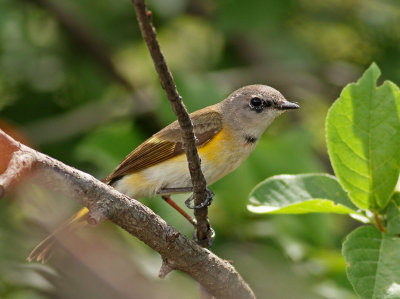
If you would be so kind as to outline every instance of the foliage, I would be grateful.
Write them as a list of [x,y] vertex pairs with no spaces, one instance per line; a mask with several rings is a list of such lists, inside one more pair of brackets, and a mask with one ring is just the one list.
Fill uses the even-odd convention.
[[[345,215],[316,214],[263,216],[249,213],[246,209],[246,198],[251,189],[264,178],[284,173],[294,174],[332,172],[326,153],[324,121],[329,107],[345,84],[355,80],[371,61],[376,61],[386,76],[400,84],[400,6],[397,0],[380,1],[326,0],[242,1],[148,0],[163,51],[188,109],[192,111],[216,103],[237,87],[253,83],[265,83],[279,89],[287,99],[300,102],[301,110],[283,114],[267,131],[248,160],[234,172],[211,186],[216,196],[210,210],[210,221],[217,234],[212,250],[223,258],[229,259],[255,290],[257,297],[282,298],[354,298],[352,287],[346,278],[345,265],[340,249],[343,236],[354,229],[355,221]],[[131,1],[47,0],[7,1],[0,1],[0,127],[39,150],[100,178],[105,177],[134,147],[174,119],[139,33]],[[25,257],[41,239],[79,208],[69,200],[43,190],[18,190],[0,203],[0,298],[105,298],[136,297],[155,298],[176,297],[193,298],[198,286],[181,273],[172,273],[167,280],[157,280],[160,258],[139,242],[107,223],[80,231],[68,248],[59,249],[47,265],[26,264]],[[133,88],[122,84],[110,67],[72,32],[67,29],[45,2],[57,5],[95,41],[118,75],[124,78]],[[193,228],[160,200],[155,198],[141,200],[175,227],[191,236]],[[397,205],[390,203],[386,214],[394,219],[387,224],[387,232],[398,229]],[[186,196],[176,196],[175,200],[182,205]],[[354,202],[347,206],[354,210]]]
[[386,207],[398,179],[400,160],[400,153],[398,149],[400,145],[400,93],[399,89],[394,83],[387,81],[376,89],[376,82],[380,74],[378,67],[374,63],[356,84],[349,84],[343,91],[340,97],[332,106],[327,117],[327,141],[329,153],[336,176],[349,194],[351,200],[362,209],[378,210]]
[[347,274],[354,287],[359,296],[363,298],[400,298],[400,276],[398,264],[400,260],[400,254],[399,250],[400,242],[400,238],[396,235],[386,234],[371,226],[363,226],[350,233],[343,244],[343,254],[348,262]]
[[304,175],[279,175],[266,180],[262,182],[254,188],[250,195],[250,201],[251,205],[247,206],[249,210],[254,213],[270,213],[299,214],[313,212],[327,213],[332,212],[343,214],[357,214],[355,205],[352,205],[343,189],[335,177],[325,174],[306,174]]
[[400,157],[399,147],[400,137],[400,90],[393,82],[385,81],[380,87],[375,86],[381,70],[373,63],[356,84],[352,83],[346,86],[338,99],[329,110],[326,122],[326,135],[329,155],[337,178],[321,174],[286,176],[277,176],[266,180],[255,187],[250,196],[249,210],[258,213],[297,213],[316,212],[353,214],[356,219],[368,221],[376,226],[363,226],[350,233],[343,244],[343,254],[347,262],[347,274],[357,294],[363,298],[400,298],[399,271],[400,257],[398,248],[400,244],[399,215],[399,194],[395,190],[399,175]]

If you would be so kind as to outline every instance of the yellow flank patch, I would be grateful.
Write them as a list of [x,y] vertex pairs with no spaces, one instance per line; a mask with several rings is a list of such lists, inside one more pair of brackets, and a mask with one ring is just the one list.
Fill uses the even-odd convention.
[[140,172],[133,173],[129,175],[126,176],[126,183],[130,184],[135,185],[135,188],[139,189],[146,188],[148,184],[148,180],[144,177],[142,173],[139,171]]
[[155,182],[148,179],[143,175],[142,171],[138,171],[140,172],[133,173],[129,175],[124,176],[117,185],[116,189],[125,194],[129,196],[137,199],[146,196],[151,196],[157,186]]
[[231,133],[225,128],[218,133],[207,143],[203,146],[198,148],[199,155],[204,158],[209,162],[213,162],[218,164],[224,161],[221,155],[226,151],[232,146],[233,137]]

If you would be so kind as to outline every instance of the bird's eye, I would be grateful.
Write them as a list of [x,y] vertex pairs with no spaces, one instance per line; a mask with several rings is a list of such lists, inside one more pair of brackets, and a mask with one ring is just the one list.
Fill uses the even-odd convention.
[[253,97],[250,102],[253,107],[258,107],[262,105],[262,101],[261,99],[257,97]]

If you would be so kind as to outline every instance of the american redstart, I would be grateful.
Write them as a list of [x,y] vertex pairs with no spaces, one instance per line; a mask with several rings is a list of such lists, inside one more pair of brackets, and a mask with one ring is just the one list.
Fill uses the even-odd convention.
[[[258,141],[262,134],[275,118],[287,110],[300,108],[297,104],[287,101],[280,92],[268,86],[262,85],[249,85],[236,90],[220,103],[199,110],[190,114],[194,129],[198,151],[201,161],[201,167],[208,185],[212,184],[238,167],[249,155],[255,148]],[[160,195],[190,192],[192,185],[182,141],[180,127],[177,121],[175,121],[148,139],[131,152],[110,175],[103,180],[119,191],[135,199]],[[87,208],[83,208],[37,246],[28,257],[29,261],[36,259],[43,262],[47,260],[51,248],[54,244],[56,234],[66,229],[86,222],[89,212]]]

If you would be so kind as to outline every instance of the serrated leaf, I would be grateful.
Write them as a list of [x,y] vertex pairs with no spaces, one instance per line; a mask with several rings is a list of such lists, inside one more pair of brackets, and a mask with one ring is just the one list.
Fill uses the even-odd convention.
[[343,248],[342,252],[345,258],[347,266],[347,275],[355,291],[361,298],[376,299],[385,299],[400,298],[400,267],[397,266],[400,264],[400,238],[393,236],[384,234],[374,227],[370,226],[362,226],[349,234],[343,244]]
[[394,189],[399,175],[400,155],[400,123],[399,119],[400,103],[400,90],[393,82],[385,81],[383,85],[376,87],[376,82],[380,75],[380,69],[373,63],[356,84],[352,83],[344,88],[338,100],[333,104],[328,113],[326,126],[328,150],[334,171],[344,189],[349,192],[350,199],[359,207],[363,209],[380,209],[386,206]]
[[336,178],[327,174],[302,174],[300,175],[280,175],[269,178],[257,185],[250,193],[248,209],[254,213],[275,213],[300,214],[313,212],[324,213],[330,213],[351,214],[356,213],[356,208],[352,202],[348,199],[347,195],[340,185]]

